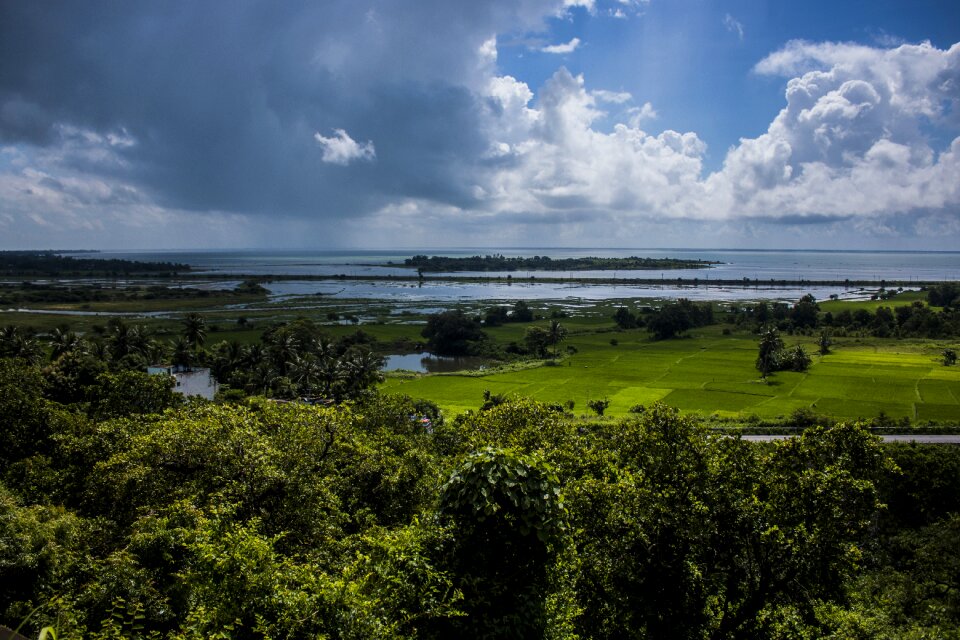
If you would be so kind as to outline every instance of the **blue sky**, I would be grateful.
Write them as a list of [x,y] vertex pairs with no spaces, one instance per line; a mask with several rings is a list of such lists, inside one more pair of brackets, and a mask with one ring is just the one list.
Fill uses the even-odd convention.
[[202,248],[206,247],[387,248],[551,246],[956,249],[960,235],[960,2],[787,2],[679,0],[382,1],[104,2],[3,3],[0,7],[0,248]]

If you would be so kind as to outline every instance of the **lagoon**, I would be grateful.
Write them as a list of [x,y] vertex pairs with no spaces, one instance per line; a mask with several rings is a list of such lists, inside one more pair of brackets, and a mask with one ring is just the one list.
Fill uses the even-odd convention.
[[[644,297],[667,299],[685,297],[694,300],[743,300],[766,299],[795,300],[808,292],[822,300],[832,295],[852,299],[869,297],[873,290],[839,286],[772,286],[756,284],[772,280],[843,281],[908,281],[960,280],[960,252],[914,252],[706,249],[645,249],[535,248],[500,250],[472,248],[396,251],[168,251],[108,251],[84,256],[136,260],[189,263],[197,275],[301,276],[314,278],[330,276],[330,280],[284,280],[266,284],[273,298],[322,294],[337,299],[457,303],[484,300],[579,300],[590,301]],[[722,262],[712,268],[691,270],[622,271],[530,271],[441,274],[428,274],[423,282],[376,280],[336,280],[336,275],[388,277],[415,275],[415,271],[397,266],[416,253],[451,256],[485,255],[499,253],[508,256],[548,255],[552,258],[595,256],[699,259]],[[431,280],[431,275],[479,276],[488,281],[458,282]],[[663,284],[610,284],[610,279],[660,278]],[[746,278],[754,282],[748,286],[712,286],[710,280],[742,280]],[[531,276],[537,279],[557,279],[552,282],[530,281]]]
[[448,357],[440,356],[427,352],[407,354],[390,355],[385,358],[384,371],[397,371],[402,370],[423,373],[441,373],[480,369],[490,362],[483,358],[466,356],[460,357]]

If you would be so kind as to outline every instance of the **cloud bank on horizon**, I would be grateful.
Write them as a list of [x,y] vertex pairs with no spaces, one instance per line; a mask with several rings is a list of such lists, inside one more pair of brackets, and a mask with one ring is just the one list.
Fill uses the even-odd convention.
[[[694,19],[656,0],[421,2],[411,4],[339,2],[4,3],[0,8],[0,248],[36,247],[361,246],[804,246],[956,249],[960,236],[960,42],[903,41],[878,24],[845,40],[804,37],[766,22],[774,48],[749,45],[755,31],[748,14],[702,12]],[[682,24],[704,36],[698,44],[675,52],[657,41]],[[750,112],[752,137],[730,125],[759,105],[771,108],[765,121]],[[697,84],[707,77],[727,79],[730,91],[714,98]],[[934,5],[919,13],[931,23],[951,23]],[[679,131],[669,125],[681,111],[696,127]],[[641,71],[654,60],[668,61],[653,73]],[[640,51],[632,68],[622,52]],[[609,69],[626,68],[614,86]]]

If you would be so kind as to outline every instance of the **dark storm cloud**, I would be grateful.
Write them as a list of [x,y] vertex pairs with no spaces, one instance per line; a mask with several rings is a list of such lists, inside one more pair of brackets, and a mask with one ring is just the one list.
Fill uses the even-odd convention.
[[[483,104],[472,89],[479,76],[476,49],[495,32],[534,23],[543,8],[506,8],[495,2],[372,3],[342,2],[4,2],[0,8],[0,141],[61,150],[70,130],[128,137],[135,143],[110,147],[124,161],[95,168],[138,185],[164,207],[307,216],[339,215],[372,209],[388,199],[414,197],[462,206],[472,201],[466,176],[480,166],[487,142],[480,137]],[[358,141],[373,141],[376,160],[343,166],[325,163],[314,132],[327,136],[341,128]],[[63,161],[90,171],[91,156],[64,154]]]

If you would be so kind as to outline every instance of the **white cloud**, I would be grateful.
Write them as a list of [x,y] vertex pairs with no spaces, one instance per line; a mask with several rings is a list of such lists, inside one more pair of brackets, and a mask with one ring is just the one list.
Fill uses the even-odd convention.
[[[650,216],[688,216],[698,213],[690,210],[689,193],[704,189],[698,182],[705,145],[695,134],[665,131],[656,136],[620,123],[609,134],[595,130],[592,125],[602,113],[597,110],[595,96],[584,87],[584,79],[560,68],[540,91],[538,109],[526,106],[525,126],[510,127],[514,137],[514,161],[502,170],[493,173],[484,187],[484,207],[493,212],[531,223],[561,218],[569,221],[587,211],[596,217],[598,226],[615,218],[640,214]],[[532,98],[532,92],[514,87],[511,96]],[[513,109],[502,111],[495,124],[510,114],[522,113],[516,103]]]
[[633,96],[628,92],[616,92],[605,90],[595,90],[591,92],[594,97],[603,102],[618,104],[622,104],[631,100]]
[[493,63],[496,62],[498,56],[497,45],[497,37],[494,35],[482,43],[478,51],[481,61]]
[[[491,113],[489,131],[500,146],[491,156],[510,160],[480,180],[475,216],[495,215],[519,225],[551,220],[571,226],[576,215],[590,215],[596,233],[607,224],[633,228],[647,220],[749,221],[861,219],[863,229],[913,228],[918,234],[933,228],[955,228],[940,218],[954,219],[960,204],[960,127],[950,121],[951,103],[960,93],[960,44],[946,52],[925,44],[889,50],[847,45],[793,43],[756,65],[758,72],[785,74],[806,68],[787,82],[786,104],[761,137],[743,140],[728,151],[721,169],[707,176],[701,172],[706,144],[693,132],[648,133],[641,127],[658,115],[650,103],[627,110],[628,121],[603,132],[596,127],[602,113],[597,103],[626,101],[627,96],[603,90],[588,90],[585,79],[560,68],[535,96],[526,84],[508,76],[492,80],[487,91],[501,108]],[[955,140],[945,149],[937,152],[928,136],[931,125]],[[938,222],[910,224],[884,222],[893,215],[919,221],[935,213]]]
[[564,44],[550,45],[542,47],[540,51],[553,54],[565,54],[573,52],[580,46],[581,42],[579,38],[575,37],[568,42]]
[[568,9],[576,7],[582,7],[592,14],[595,10],[595,0],[563,0],[563,8]]
[[730,32],[736,34],[741,42],[744,38],[744,28],[743,24],[734,18],[728,13],[723,17],[723,26]]
[[358,143],[349,136],[344,129],[334,129],[334,137],[326,137],[317,132],[313,136],[323,149],[322,160],[325,162],[345,166],[356,160],[371,161],[376,158],[375,148],[372,142]]
[[629,121],[630,127],[639,128],[640,124],[645,121],[656,119],[658,115],[652,104],[649,101],[644,103],[641,107],[634,107],[628,110],[630,116]]

